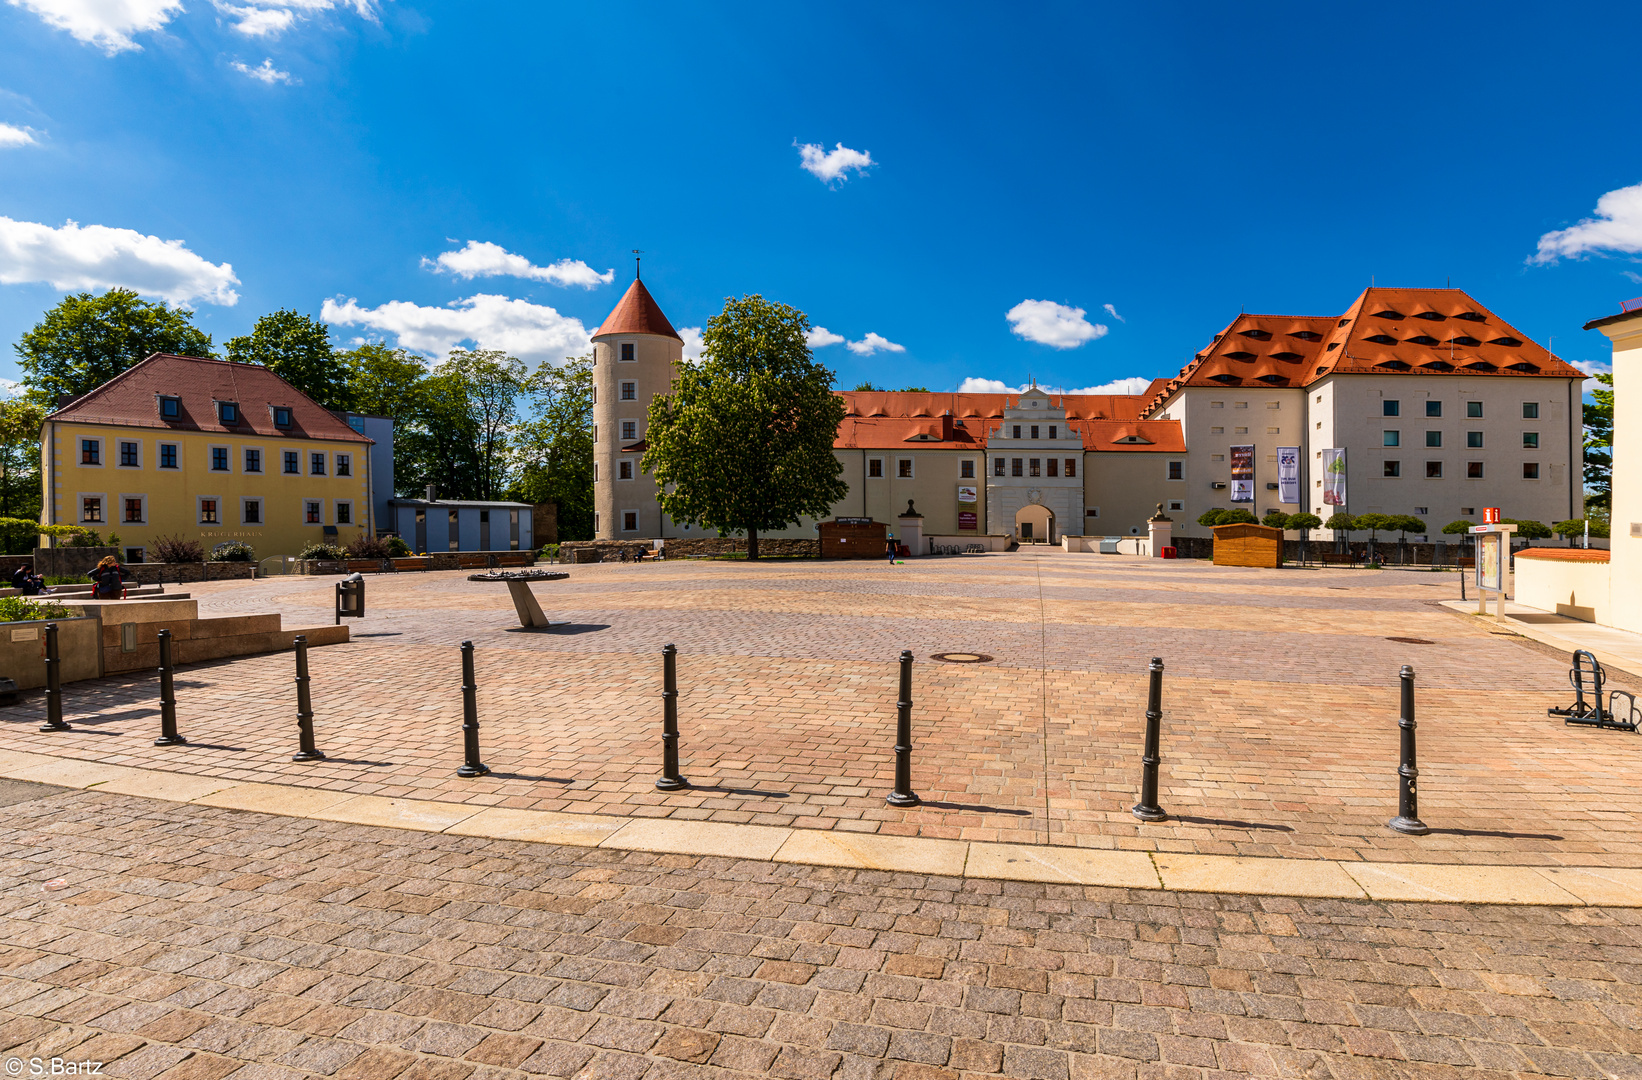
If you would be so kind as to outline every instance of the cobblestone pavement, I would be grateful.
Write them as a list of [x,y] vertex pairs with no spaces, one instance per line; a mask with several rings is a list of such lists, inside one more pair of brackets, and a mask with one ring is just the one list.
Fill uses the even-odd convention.
[[[74,733],[39,734],[40,696],[3,714],[0,747],[215,776],[512,807],[746,822],[956,838],[1200,853],[1376,860],[1642,867],[1642,821],[1633,794],[1642,738],[1563,726],[1544,711],[1567,700],[1565,662],[1545,649],[1434,605],[1458,592],[1456,574],[1330,570],[1265,571],[1059,553],[936,559],[904,564],[702,562],[568,567],[569,579],[536,586],[545,609],[571,624],[540,631],[518,628],[505,588],[452,573],[372,577],[353,643],[311,653],[321,763],[291,764],[295,738],[290,656],[276,655],[189,667],[177,679],[184,747],[156,748],[156,689],[150,674],[73,685],[66,692]],[[333,578],[190,585],[204,612],[280,611],[291,625],[329,621]],[[1422,815],[1436,831],[1421,839],[1394,834],[1398,667],[1418,669]],[[1128,812],[1137,795],[1146,662],[1155,655],[1166,660],[1162,801],[1172,820],[1143,826]],[[683,771],[696,787],[666,795],[652,787],[659,764],[660,646],[679,645]],[[890,809],[897,654],[916,653],[914,785],[925,805]],[[460,780],[460,640],[476,641],[482,743],[492,776]],[[991,662],[962,665],[930,661],[933,652],[987,653]]]
[[1020,1080],[1199,1080],[1235,1076],[1371,1080],[1642,1076],[1642,912],[1626,909],[1459,906],[1266,898],[1022,884],[535,845],[316,822],[13,783],[0,786],[7,813],[0,831],[0,1058],[105,1062],[101,1075],[158,1080],[466,1080],[542,1075],[600,1080],[760,1077],[854,1080],[968,1080],[1001,1074]]

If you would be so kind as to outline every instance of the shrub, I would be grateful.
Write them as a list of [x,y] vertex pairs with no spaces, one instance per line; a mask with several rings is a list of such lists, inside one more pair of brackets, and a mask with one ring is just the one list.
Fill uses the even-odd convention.
[[1552,534],[1552,530],[1543,523],[1535,520],[1526,520],[1502,518],[1502,523],[1509,524],[1514,524],[1518,526],[1516,537],[1524,539],[1542,539],[1549,538]]
[[[1585,532],[1586,518],[1568,520],[1556,523],[1552,528],[1555,533],[1569,539],[1571,544],[1575,538],[1582,538]],[[1609,536],[1608,526],[1603,522],[1593,519],[1589,523],[1589,535],[1594,538],[1605,538]]]
[[1258,523],[1258,520],[1249,509],[1237,508],[1223,512],[1216,524],[1222,525],[1233,524],[1251,524]]
[[1268,527],[1280,529],[1286,529],[1294,527],[1290,524],[1291,516],[1278,510],[1270,510],[1262,519],[1260,523]]
[[386,538],[390,556],[395,557],[405,557],[411,555],[409,544],[399,536],[393,535]]
[[1214,508],[1204,512],[1197,520],[1198,525],[1206,528],[1210,528],[1222,523],[1222,516],[1227,512],[1223,509]]
[[98,531],[82,528],[79,532],[69,537],[67,546],[74,547],[99,547],[106,546]]
[[1312,529],[1320,528],[1323,524],[1322,519],[1316,515],[1308,512],[1304,512],[1288,516],[1287,528],[1307,532]]
[[203,545],[197,541],[187,539],[179,535],[166,536],[156,536],[149,546],[150,553],[161,563],[201,563],[206,560]]
[[1325,527],[1334,531],[1344,533],[1349,537],[1350,533],[1358,528],[1358,524],[1355,518],[1344,512],[1336,512],[1324,523]]
[[69,617],[69,609],[60,603],[36,600],[30,597],[18,596],[0,597],[0,620],[5,622],[60,618]]
[[556,543],[550,543],[542,546],[539,552],[539,557],[545,559],[553,560],[557,559],[560,549],[560,545]]
[[353,540],[345,549],[346,557],[355,559],[381,560],[392,556],[391,546],[386,539],[362,535]]
[[44,577],[44,583],[48,586],[90,584],[92,579],[83,575],[53,575]]
[[307,545],[295,556],[300,560],[315,560],[340,561],[346,558],[346,554],[342,548],[335,544],[316,541]]
[[1468,519],[1457,519],[1444,526],[1440,531],[1444,534],[1451,535],[1468,534],[1473,522]]
[[250,562],[255,560],[254,550],[251,545],[238,541],[227,541],[214,546],[207,561],[214,562]]

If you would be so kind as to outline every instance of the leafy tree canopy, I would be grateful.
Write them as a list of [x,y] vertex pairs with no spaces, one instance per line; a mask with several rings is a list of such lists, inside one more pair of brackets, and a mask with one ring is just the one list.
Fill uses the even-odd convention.
[[592,426],[593,357],[585,354],[557,366],[543,362],[531,376],[527,385],[532,417],[519,426],[514,452],[519,475],[513,495],[522,501],[556,504],[559,540],[591,539],[593,535]]
[[1525,539],[1542,539],[1549,538],[1552,534],[1552,529],[1541,522],[1534,520],[1510,519],[1502,518],[1502,523],[1518,525],[1516,536]]
[[1331,530],[1348,534],[1360,527],[1358,521],[1349,514],[1342,511],[1335,513],[1329,517],[1325,523],[1325,527]]
[[1614,402],[1613,375],[1609,373],[1594,376],[1601,387],[1590,391],[1594,402],[1583,405],[1583,422],[1585,431],[1583,481],[1588,494],[1586,500],[1588,505],[1606,510],[1611,507],[1611,481]]
[[1390,523],[1385,527],[1389,530],[1395,530],[1404,537],[1411,532],[1418,534],[1426,534],[1428,528],[1424,520],[1418,516],[1404,514],[1402,515],[1390,515]]
[[1459,519],[1449,523],[1442,528],[1441,532],[1448,535],[1467,534],[1474,523],[1468,519]]
[[61,397],[83,395],[156,352],[212,357],[212,339],[192,324],[193,311],[147,302],[131,290],[113,289],[101,295],[82,293],[66,297],[46,313],[41,322],[24,333],[15,347],[30,398],[52,409]]
[[1382,513],[1371,512],[1355,516],[1355,528],[1369,530],[1371,534],[1371,541],[1376,537],[1378,531],[1391,528],[1392,518]]
[[1198,525],[1207,529],[1222,523],[1220,518],[1227,512],[1223,509],[1219,508],[1214,508],[1204,512],[1197,520]]
[[348,408],[348,364],[332,350],[326,323],[287,308],[258,318],[250,335],[231,338],[225,343],[227,358],[233,362],[262,364],[327,408],[338,409]]
[[[1555,523],[1551,528],[1555,533],[1570,539],[1577,537],[1584,537],[1587,519],[1581,518],[1567,520]],[[1592,518],[1589,522],[1589,536],[1604,538],[1610,536],[1607,524]]]
[[1306,532],[1323,526],[1323,520],[1316,515],[1308,512],[1303,512],[1288,516],[1287,528]]
[[1291,516],[1275,509],[1267,512],[1261,520],[1260,524],[1273,528],[1284,529],[1295,528],[1290,524]]
[[753,295],[729,299],[721,313],[710,319],[703,337],[703,362],[683,367],[668,394],[654,396],[649,407],[643,468],[656,476],[662,510],[674,521],[748,535],[748,558],[756,558],[758,533],[794,525],[804,516],[823,517],[848,490],[832,446],[844,414],[843,401],[831,392],[833,373],[814,361],[804,337],[810,325],[802,311]]

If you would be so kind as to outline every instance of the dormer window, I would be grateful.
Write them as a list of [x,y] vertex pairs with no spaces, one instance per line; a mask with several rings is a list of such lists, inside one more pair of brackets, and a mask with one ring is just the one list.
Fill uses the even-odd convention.
[[1383,334],[1374,334],[1366,337],[1365,340],[1367,341],[1385,345],[1395,345],[1399,343],[1396,338]]
[[292,410],[288,407],[274,407],[273,412],[273,420],[276,427],[283,429],[291,427],[293,422],[292,415]]
[[1321,340],[1321,335],[1313,331],[1299,331],[1289,335],[1302,340],[1312,342]]
[[1506,336],[1490,340],[1489,344],[1496,345],[1508,348],[1518,348],[1523,344],[1522,341],[1513,337]]
[[1464,311],[1456,314],[1454,317],[1460,319],[1473,322],[1485,322],[1487,318],[1478,312]]
[[179,419],[181,415],[181,398],[161,396],[159,400],[160,408],[160,414],[163,419]]
[[1446,316],[1434,311],[1425,311],[1415,313],[1413,317],[1431,321],[1443,321]]
[[1384,318],[1392,320],[1400,320],[1404,318],[1404,314],[1389,309],[1374,313],[1375,317]]
[[237,404],[228,402],[218,402],[219,421],[224,425],[236,425],[239,421],[239,414]]
[[1430,347],[1436,346],[1440,344],[1438,340],[1431,336],[1422,334],[1407,339],[1409,343]]

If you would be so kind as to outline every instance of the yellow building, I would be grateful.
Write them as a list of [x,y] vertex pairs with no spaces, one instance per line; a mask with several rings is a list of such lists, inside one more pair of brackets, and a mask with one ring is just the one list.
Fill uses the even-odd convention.
[[158,535],[198,540],[207,551],[226,540],[249,543],[258,558],[294,554],[316,540],[344,545],[372,531],[373,488],[369,452],[373,442],[263,366],[157,353],[48,416],[42,430],[43,523],[81,525],[118,538],[124,561],[159,561],[145,554]]

